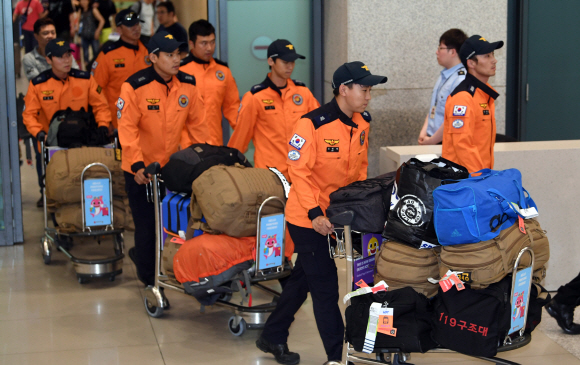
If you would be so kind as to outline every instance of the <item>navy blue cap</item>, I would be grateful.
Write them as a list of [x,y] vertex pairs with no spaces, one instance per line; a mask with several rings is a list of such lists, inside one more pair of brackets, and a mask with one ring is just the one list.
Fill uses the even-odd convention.
[[466,40],[461,47],[459,52],[459,56],[462,63],[466,66],[466,61],[476,55],[482,55],[490,53],[494,51],[503,47],[504,43],[503,41],[499,41],[490,43],[484,38],[479,35],[473,35]]
[[120,11],[116,14],[115,19],[115,24],[118,26],[123,25],[128,27],[132,27],[133,26],[139,22],[144,23],[144,21],[140,19],[138,14],[129,8],[128,9],[124,9]]
[[384,76],[372,75],[368,67],[363,62],[357,61],[342,64],[334,73],[332,81],[332,88],[334,89],[338,88],[342,84],[346,85],[353,82],[357,84],[368,86],[373,86],[379,84],[386,83],[388,79]]
[[160,31],[151,37],[147,46],[149,53],[153,53],[158,51],[170,53],[174,51],[184,44],[184,43],[176,40],[171,34],[166,31]]
[[67,52],[71,52],[70,44],[64,40],[60,38],[55,38],[57,39],[50,40],[45,49],[45,55],[48,57],[52,56],[61,57]]
[[290,62],[294,61],[299,58],[301,59],[305,59],[305,56],[296,53],[295,47],[288,40],[282,39],[277,39],[268,46],[267,53],[267,57],[275,59],[275,58],[279,58],[285,61]]

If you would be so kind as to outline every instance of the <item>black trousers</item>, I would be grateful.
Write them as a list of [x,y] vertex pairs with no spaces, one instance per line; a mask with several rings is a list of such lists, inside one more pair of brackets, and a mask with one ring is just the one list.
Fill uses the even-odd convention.
[[[309,291],[311,294],[314,314],[316,323],[329,361],[341,361],[344,337],[344,325],[338,304],[339,296],[339,290],[337,270],[334,260],[329,257],[327,238],[310,228],[299,227],[288,223],[289,232],[298,253],[296,264],[284,287],[276,308],[267,320],[262,336],[272,344],[286,344],[289,334],[289,329],[298,311],[306,299]],[[301,250],[301,246],[308,247],[306,251]]]
[[580,274],[568,283],[564,285],[559,288],[557,294],[554,298],[560,304],[577,306],[580,305]]
[[135,244],[135,253],[136,265],[139,275],[150,285],[154,285],[155,257],[155,215],[154,204],[147,201],[146,189],[146,185],[139,185],[134,179],[134,175],[125,171],[125,186],[135,226],[135,232],[134,236]]

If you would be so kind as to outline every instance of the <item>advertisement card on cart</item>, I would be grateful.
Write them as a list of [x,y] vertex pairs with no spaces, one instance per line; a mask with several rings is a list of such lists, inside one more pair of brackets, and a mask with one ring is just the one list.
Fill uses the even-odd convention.
[[511,325],[509,333],[513,333],[523,328],[525,324],[526,306],[529,300],[530,285],[532,276],[532,268],[528,266],[528,268],[518,271],[516,275],[513,291],[513,295],[511,309]]
[[110,212],[111,203],[110,198],[110,194],[109,179],[104,178],[102,179],[87,179],[83,181],[84,185],[85,225],[87,227],[111,225],[112,224]]
[[284,241],[284,225],[285,223],[284,214],[280,213],[261,217],[260,222],[260,240],[259,249],[257,253],[258,259],[258,270],[263,270],[280,266],[282,267],[284,255],[282,244]]
[[354,260],[354,282],[357,282],[362,279],[367,283],[371,283],[374,281],[374,277],[375,255],[379,250],[383,240],[382,236],[378,234],[367,233],[362,235],[362,257]]

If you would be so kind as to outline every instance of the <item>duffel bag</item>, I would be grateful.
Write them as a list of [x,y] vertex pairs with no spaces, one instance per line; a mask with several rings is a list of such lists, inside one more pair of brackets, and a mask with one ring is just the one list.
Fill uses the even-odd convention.
[[[530,247],[534,252],[534,245],[539,253],[534,262],[533,272],[543,267],[549,257],[549,244],[547,236],[535,219],[524,220],[526,234],[520,232],[518,222],[506,229],[502,230],[498,236],[491,240],[470,244],[447,246],[442,247],[440,255],[440,275],[444,276],[448,270],[463,272],[465,281],[474,289],[480,289],[494,283],[498,282],[513,271],[513,267],[520,251],[526,247]],[[520,267],[526,267],[530,265],[530,255],[525,254],[520,261]]]
[[[498,236],[501,230],[508,228],[516,222],[518,215],[514,209],[537,208],[534,202],[522,185],[521,173],[516,169],[510,169],[499,171],[484,169],[472,174],[468,179],[461,180],[454,184],[444,185],[435,189],[433,196],[435,203],[435,228],[440,245],[450,245],[472,243],[490,240]],[[481,175],[473,176],[477,173]],[[520,207],[515,207],[516,203]]]
[[[113,188],[113,195],[122,197],[126,196],[124,174],[121,168],[121,161],[115,160],[115,152],[113,149],[98,147],[84,147],[65,150],[57,151],[51,158],[46,168],[46,196],[49,203],[63,204],[70,203],[80,203],[81,199],[81,174],[84,168],[91,163],[100,162],[107,166],[111,172]],[[109,178],[108,174],[103,168],[95,167],[86,171],[85,178]]]
[[432,193],[443,181],[467,178],[469,174],[466,168],[443,158],[435,159],[429,162],[425,162],[413,158],[400,166],[396,186],[393,190],[390,207],[383,233],[385,238],[407,244],[416,248],[430,248],[439,245],[433,224],[433,212],[434,206]]
[[[55,216],[59,232],[66,233],[82,232],[82,215],[81,203],[70,203],[68,204],[63,204],[56,209]],[[127,223],[126,207],[124,203],[123,199],[116,197],[113,202],[113,225],[115,229],[125,228]]]
[[[194,228],[200,228],[209,233],[223,233],[232,237],[242,237],[255,236],[257,231],[257,214],[261,204],[269,197],[274,196],[284,199],[284,191],[281,180],[274,173],[267,169],[250,168],[237,164],[233,166],[214,166],[203,173],[192,183],[192,190],[191,215],[194,220]],[[262,209],[262,215],[278,213],[283,212],[281,204],[273,202]],[[201,223],[202,215],[208,223]]]
[[233,292],[229,283],[244,270],[248,269],[253,265],[256,242],[255,236],[238,238],[221,235],[212,235],[204,234],[186,241],[176,253],[173,260],[173,269],[177,280],[182,283],[186,292],[195,297],[204,305],[209,305],[216,301],[220,294]]
[[508,333],[511,325],[511,308],[510,301],[512,276],[508,276],[501,281],[481,290],[475,290],[466,285],[464,290],[458,291],[455,285],[446,292],[440,290],[434,301],[434,308],[432,320],[433,329],[432,338],[443,347],[461,353],[473,356],[491,357],[496,355],[498,347]]
[[356,231],[368,233],[381,233],[384,227],[390,201],[391,194],[396,172],[392,172],[374,178],[361,181],[357,181],[339,189],[330,194],[330,204],[326,211],[327,216],[330,218],[336,215],[349,210],[355,213],[351,228]]
[[231,166],[238,163],[247,167],[252,167],[244,155],[238,150],[234,148],[223,146],[215,146],[205,143],[201,144],[194,144],[171,155],[169,160],[166,165],[162,168],[162,175],[165,185],[169,190],[190,195],[192,191],[191,185],[195,179],[212,166],[219,165]]
[[376,269],[374,277],[374,284],[384,280],[389,286],[389,290],[410,287],[429,298],[434,296],[437,292],[438,286],[429,282],[428,279],[433,278],[439,279],[439,264],[437,254],[439,247],[432,249],[425,249],[421,250],[393,241],[387,241],[382,244],[379,252],[376,256]]
[[346,326],[346,339],[359,353],[363,350],[367,328],[369,323],[369,313],[372,303],[388,303],[388,308],[393,308],[392,328],[396,328],[396,336],[391,336],[378,332],[374,344],[374,352],[382,348],[398,348],[403,352],[419,352],[423,353],[438,346],[430,337],[431,328],[430,319],[432,311],[429,301],[424,295],[418,293],[410,287],[378,292],[374,294],[367,294],[353,297],[345,312]]

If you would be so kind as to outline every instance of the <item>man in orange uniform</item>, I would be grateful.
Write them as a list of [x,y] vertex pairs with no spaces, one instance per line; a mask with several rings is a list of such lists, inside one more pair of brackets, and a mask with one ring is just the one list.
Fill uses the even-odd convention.
[[99,84],[103,86],[103,91],[108,101],[113,119],[113,128],[117,128],[117,121],[115,104],[120,94],[122,83],[126,81],[128,77],[145,68],[151,64],[146,47],[139,41],[141,28],[139,16],[134,12],[126,9],[119,12],[115,17],[115,21],[117,30],[120,34],[120,39],[104,47],[93,64],[91,72]]
[[146,185],[150,180],[150,176],[144,174],[145,167],[154,162],[159,162],[163,166],[168,162],[170,155],[178,150],[182,131],[186,128],[189,133],[189,139],[198,143],[205,143],[208,137],[207,130],[203,124],[204,109],[202,100],[196,88],[194,77],[179,71],[180,58],[179,49],[180,44],[167,31],[162,31],[152,36],[148,44],[152,66],[134,74],[123,83],[120,96],[116,104],[119,123],[119,138],[123,148],[122,167],[125,173],[126,189],[135,224],[135,247],[129,250],[129,256],[136,265],[138,278],[146,285],[154,285],[155,255],[155,217],[153,204],[148,202],[146,196]]
[[99,132],[108,135],[108,127],[111,121],[111,117],[107,102],[102,93],[101,88],[89,73],[72,68],[72,60],[71,49],[68,43],[62,39],[57,39],[50,40],[45,49],[46,59],[52,68],[41,73],[30,81],[25,100],[25,109],[23,113],[23,121],[31,135],[37,137],[40,132],[48,133],[50,120],[57,111],[69,108],[76,111],[82,108],[88,110],[91,105],[99,128]]
[[[205,123],[210,135],[209,143],[218,146],[223,145],[222,114],[234,129],[240,103],[238,89],[235,81],[227,64],[212,57],[215,50],[215,28],[206,20],[198,20],[189,26],[189,45],[191,49],[190,54],[182,60],[180,70],[191,75],[195,76],[198,89],[204,101],[206,113],[205,118]],[[181,148],[189,147],[185,139]]]
[[494,102],[499,95],[488,83],[488,78],[496,74],[496,65],[497,61],[494,56],[494,51],[504,45],[503,41],[491,43],[477,34],[468,38],[461,47],[459,54],[462,62],[469,72],[464,79],[454,90],[447,99],[445,110],[444,127],[442,147],[442,157],[465,166],[469,172],[475,172],[485,168],[493,168],[494,162],[494,147],[496,135],[495,106]]
[[301,82],[290,79],[297,58],[304,59],[305,57],[296,53],[295,47],[288,40],[278,39],[269,46],[267,51],[268,61],[271,71],[263,82],[254,86],[243,96],[235,130],[227,146],[236,148],[245,153],[248,147],[250,140],[254,140],[255,151],[254,158],[255,167],[262,168],[275,167],[288,178],[286,162],[287,156],[287,144],[296,123],[303,115],[321,106],[306,86]]
[[361,62],[350,62],[338,67],[333,76],[334,99],[329,103],[303,116],[295,125],[287,154],[288,171],[293,183],[286,207],[287,226],[298,254],[297,260],[276,307],[266,322],[264,330],[256,345],[262,351],[272,353],[280,364],[299,364],[300,355],[290,352],[287,345],[288,331],[295,315],[310,293],[316,322],[329,362],[341,361],[344,335],[344,326],[338,305],[339,293],[337,270],[334,260],[329,257],[326,236],[332,232],[333,226],[324,213],[328,206],[330,193],[355,181],[366,179],[368,162],[368,139],[371,117],[365,110],[371,98],[371,89],[373,85],[386,82],[388,78],[371,74],[368,67]]

